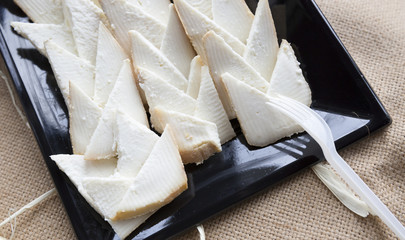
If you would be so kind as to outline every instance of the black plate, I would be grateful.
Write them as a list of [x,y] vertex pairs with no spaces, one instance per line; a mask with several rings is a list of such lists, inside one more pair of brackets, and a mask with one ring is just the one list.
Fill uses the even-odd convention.
[[[312,107],[327,121],[333,133],[338,150],[389,124],[391,120],[386,111],[314,1],[308,0],[286,0],[284,1],[270,1],[279,38],[285,38],[292,43],[313,93]],[[239,133],[237,138],[225,144],[222,152],[212,157],[201,166],[187,166],[189,189],[168,205],[162,208],[128,238],[139,239],[149,238],[163,239],[177,234],[220,212],[234,204],[284,179],[322,159],[320,148],[307,134],[298,135],[264,148],[253,148],[247,145],[244,137]],[[0,4],[1,35],[0,40],[0,49],[47,165],[70,218],[73,227],[79,239],[118,239],[110,227],[83,199],[68,179],[48,156],[61,153],[71,153],[71,146],[69,138],[67,112],[47,59],[38,53],[28,41],[17,35],[10,27],[10,21],[29,21],[24,13],[10,0],[2,0]],[[250,8],[255,10],[257,1],[247,1]]]

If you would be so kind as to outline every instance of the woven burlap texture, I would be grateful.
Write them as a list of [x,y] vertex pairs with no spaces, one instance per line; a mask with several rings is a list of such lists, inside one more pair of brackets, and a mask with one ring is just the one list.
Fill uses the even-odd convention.
[[[392,125],[353,145],[340,152],[343,157],[400,220],[405,225],[405,61],[405,0],[317,0],[318,4],[390,114],[393,120]],[[203,223],[207,239],[395,239],[393,233],[378,219],[374,217],[361,218],[353,214],[342,205],[335,198],[315,176],[311,170],[305,170],[297,175],[273,187]],[[4,80],[0,79],[0,218],[4,219],[11,213],[53,187],[53,184],[31,131],[19,116],[13,105]],[[27,212],[17,218],[17,228],[13,239],[76,239],[59,197],[54,196],[41,204],[32,211]],[[178,237],[180,239],[199,239],[196,228]],[[11,232],[9,225],[0,229],[0,236],[10,238]]]

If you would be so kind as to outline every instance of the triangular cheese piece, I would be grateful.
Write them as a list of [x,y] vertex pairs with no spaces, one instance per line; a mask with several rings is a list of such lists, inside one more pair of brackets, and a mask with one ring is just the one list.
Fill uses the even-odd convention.
[[119,237],[120,239],[124,239],[136,229],[143,223],[152,215],[155,213],[153,212],[145,214],[127,220],[113,221],[109,219],[105,220],[111,225],[113,229]]
[[196,54],[187,36],[175,10],[172,3],[169,8],[170,16],[166,30],[163,38],[162,45],[160,49],[163,54],[177,67],[184,76],[188,76],[190,69],[190,63]]
[[51,24],[63,24],[64,18],[62,7],[62,0],[14,0],[15,3],[23,10],[32,21],[36,23]]
[[236,135],[227,116],[217,92],[207,66],[203,66],[201,70],[201,83],[197,101],[197,105],[196,110],[194,116],[198,118],[212,122],[216,124],[221,145],[229,140],[236,136]]
[[144,11],[152,16],[162,24],[165,25],[168,23],[170,13],[168,7],[170,3],[170,0],[127,0],[128,2],[138,6],[144,10]]
[[175,111],[191,115],[194,113],[197,101],[185,93],[160,78],[156,75],[146,69],[138,68],[138,77],[140,82],[140,86],[143,90],[145,94],[149,107],[149,111],[151,115],[151,120],[152,124],[156,131],[162,133],[164,126],[161,126],[155,118],[154,109],[156,106],[160,106],[166,109]]
[[221,146],[216,125],[214,123],[197,118],[190,115],[164,109],[159,106],[155,108],[156,119],[160,122],[162,126],[169,125],[173,131],[183,163],[187,164],[190,163],[201,163],[217,152],[222,151]]
[[77,48],[78,54],[80,57],[90,61],[91,64],[95,65],[96,61],[97,45],[99,22],[101,21],[105,23],[108,23],[104,14],[102,10],[98,7],[90,0],[64,0],[65,16],[71,28],[75,44]]
[[137,31],[130,31],[129,34],[131,38],[132,44],[132,57],[134,64],[135,68],[139,67],[147,69],[168,82],[177,88],[185,92],[187,88],[187,80],[185,77],[174,65],[167,57],[163,55],[161,51],[154,46],[145,38]]
[[187,0],[187,3],[191,5],[193,7],[199,11],[203,14],[207,16],[208,18],[213,19],[212,8],[212,0]]
[[22,22],[11,22],[11,25],[16,32],[21,35],[25,38],[31,41],[31,42],[38,50],[42,54],[46,56],[46,53],[44,47],[44,43],[49,40],[53,41],[60,46],[73,54],[77,54],[72,34],[69,29],[64,26],[65,25],[47,24],[26,23]]
[[275,142],[284,137],[288,137],[295,133],[303,131],[297,124],[276,109],[270,107],[265,103],[269,101],[267,95],[248,85],[229,74],[226,73],[222,75],[222,80],[224,83],[228,93],[245,137],[248,143],[253,146],[262,147]]
[[185,0],[174,0],[175,6],[185,30],[193,45],[198,55],[200,55],[204,62],[206,63],[206,58],[204,50],[202,38],[208,31],[213,30],[218,34],[231,46],[234,51],[241,55],[242,55],[245,50],[245,46],[240,40],[233,36],[206,16],[193,7],[188,4]]
[[190,64],[190,73],[188,78],[188,82],[187,93],[190,96],[195,99],[197,99],[201,81],[201,68],[203,64],[201,59],[199,55],[196,55],[192,60]]
[[57,82],[58,86],[61,91],[67,105],[69,104],[69,81],[71,81],[78,86],[87,96],[92,97],[94,90],[94,66],[89,63],[89,62],[82,59],[71,53],[59,46],[53,41],[47,41],[45,44],[45,50],[47,55]]
[[278,49],[278,43],[277,36],[272,16],[270,9],[268,0],[260,0],[257,7],[254,19],[247,42],[247,47],[243,55],[247,62],[252,66],[269,82],[276,62]]
[[88,145],[99,120],[102,114],[102,109],[97,106],[92,99],[83,92],[80,88],[70,81],[69,84],[69,95],[70,99],[68,107],[69,111],[69,118],[70,136],[74,154],[84,154],[87,146]]
[[221,75],[227,72],[263,92],[265,92],[269,86],[268,82],[257,73],[242,57],[232,50],[232,48],[218,35],[214,32],[210,31],[204,37],[204,45],[209,67],[219,95],[230,120],[235,117],[235,116],[224,88],[221,81]]
[[131,47],[131,41],[128,32],[131,30],[136,30],[148,39],[155,47],[160,48],[164,33],[165,29],[165,25],[164,25],[143,10],[139,7],[124,0],[100,0],[102,7],[111,23],[112,28],[118,41],[126,52],[130,55]]
[[183,164],[175,141],[173,137],[169,125],[156,143],[152,151],[128,190],[118,207],[118,213],[112,220],[126,219],[154,211],[170,202],[182,192],[187,189],[187,177],[185,173]]
[[96,61],[95,76],[95,81],[94,100],[99,106],[104,107],[113,88],[118,75],[121,69],[122,61],[129,57],[116,40],[104,24],[101,21],[99,24],[98,36],[97,51]]
[[85,160],[93,160],[107,158],[115,155],[114,127],[116,116],[116,112],[119,111],[126,112],[130,117],[147,127],[148,127],[148,120],[140,97],[137,88],[135,81],[133,77],[130,62],[128,59],[122,62],[122,67],[115,84],[114,88],[111,93],[107,103],[104,109],[101,117],[91,139],[89,144],[86,149],[85,156]]
[[277,93],[291,98],[304,104],[308,106],[311,104],[311,91],[308,84],[305,79],[302,72],[301,68],[299,67],[300,63],[298,62],[293,50],[290,44],[285,40],[283,40],[280,47],[277,57],[277,61],[270,81],[270,85],[268,89],[268,94]]
[[246,4],[245,0],[231,0],[233,1],[225,0],[212,0],[212,8],[213,18],[214,22],[226,30],[234,36],[238,38],[241,42],[246,43],[253,20],[254,16]]
[[121,113],[117,113],[116,126],[116,135],[118,159],[117,168],[117,172],[120,176],[129,177],[135,177],[148,157],[151,152],[153,147],[159,138],[155,133],[126,114]]

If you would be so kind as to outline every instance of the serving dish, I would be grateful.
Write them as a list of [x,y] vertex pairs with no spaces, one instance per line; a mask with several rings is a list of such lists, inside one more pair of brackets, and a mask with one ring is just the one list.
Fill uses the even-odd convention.
[[[322,154],[316,142],[305,133],[285,139],[265,148],[250,147],[242,135],[237,123],[233,122],[238,134],[237,138],[223,145],[223,151],[215,155],[199,166],[191,165],[186,167],[188,178],[189,189],[168,205],[162,208],[137,230],[127,238],[131,239],[164,239],[177,234],[199,223],[229,207],[321,160]],[[313,102],[311,106],[325,119],[332,131],[338,150],[389,124],[391,120],[388,114],[314,1],[307,0],[270,1],[279,39],[284,38],[291,42],[313,94]],[[118,239],[108,224],[88,205],[68,179],[48,157],[53,154],[72,153],[68,130],[67,110],[48,62],[29,42],[12,31],[9,21],[29,21],[22,11],[10,0],[0,2],[0,49],[19,97],[57,189],[79,239]],[[257,1],[251,0],[246,2],[253,11],[256,7]]]

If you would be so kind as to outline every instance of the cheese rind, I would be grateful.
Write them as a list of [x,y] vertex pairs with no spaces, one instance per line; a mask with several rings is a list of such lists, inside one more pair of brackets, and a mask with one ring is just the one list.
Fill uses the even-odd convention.
[[32,21],[36,23],[51,24],[63,24],[64,18],[62,7],[62,0],[13,0],[27,15]]

